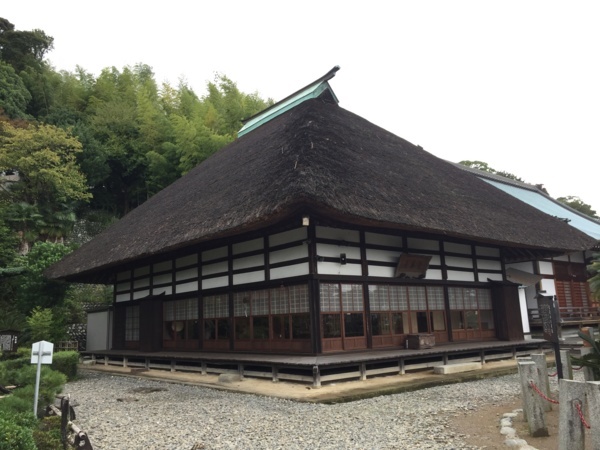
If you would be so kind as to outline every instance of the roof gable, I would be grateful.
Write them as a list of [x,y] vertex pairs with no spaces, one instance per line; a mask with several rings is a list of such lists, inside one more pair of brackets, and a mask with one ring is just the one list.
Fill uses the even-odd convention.
[[270,107],[243,121],[243,126],[238,132],[238,138],[249,132],[307,100],[320,97],[326,93],[336,104],[340,103],[328,82],[328,80],[334,77],[336,72],[339,70],[339,66],[335,66],[326,74],[303,88],[280,101]]

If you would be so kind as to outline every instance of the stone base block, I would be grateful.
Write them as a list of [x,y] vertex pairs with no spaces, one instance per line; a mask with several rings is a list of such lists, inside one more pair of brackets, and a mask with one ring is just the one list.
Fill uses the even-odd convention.
[[482,368],[482,364],[479,362],[470,362],[466,363],[462,363],[442,365],[434,367],[434,374],[451,374],[464,372],[478,370]]

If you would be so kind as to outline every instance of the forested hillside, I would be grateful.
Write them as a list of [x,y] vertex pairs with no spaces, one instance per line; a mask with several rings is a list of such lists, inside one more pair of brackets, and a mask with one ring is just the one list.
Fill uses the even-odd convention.
[[52,38],[40,30],[20,31],[9,20],[0,18],[0,312],[0,330],[9,328],[25,331],[25,336],[38,333],[33,328],[47,327],[57,340],[64,337],[65,324],[81,320],[81,304],[110,301],[110,288],[66,285],[47,281],[42,276],[43,269],[161,190],[235,138],[243,119],[256,113],[273,102],[261,99],[256,93],[241,93],[234,82],[219,73],[206,86],[206,92],[196,94],[183,80],[176,86],[157,84],[151,67],[141,63],[122,68],[106,67],[97,77],[79,66],[75,72],[58,71],[51,64]]

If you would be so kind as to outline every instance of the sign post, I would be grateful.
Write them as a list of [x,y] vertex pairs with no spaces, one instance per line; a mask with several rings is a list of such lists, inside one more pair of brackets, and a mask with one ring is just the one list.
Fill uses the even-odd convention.
[[538,303],[538,308],[542,322],[544,339],[552,343],[554,348],[558,379],[562,379],[563,377],[562,365],[560,355],[559,326],[559,315],[557,301],[555,296],[546,296],[539,294],[536,296]]
[[41,369],[41,364],[51,364],[52,362],[53,348],[54,344],[46,341],[40,341],[33,344],[32,347],[31,364],[37,364],[36,380],[35,385],[34,403],[33,407],[35,416],[37,416],[37,410],[39,393],[39,389]]

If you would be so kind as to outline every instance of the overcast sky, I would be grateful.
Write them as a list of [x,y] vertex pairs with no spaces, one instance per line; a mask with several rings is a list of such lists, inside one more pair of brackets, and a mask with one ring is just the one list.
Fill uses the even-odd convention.
[[229,76],[241,90],[280,100],[340,64],[341,69],[330,82],[340,101],[339,105],[449,161],[478,160],[487,162],[493,169],[511,172],[530,183],[544,184],[552,197],[576,195],[600,213],[600,1],[378,1],[281,1],[140,1],[30,0],[4,2],[0,14],[21,30],[41,29],[54,38],[54,49],[47,57],[57,70],[73,71],[77,65],[96,75],[104,68],[146,63],[153,68],[158,82],[167,81],[176,86],[181,77],[201,96],[216,72]]

